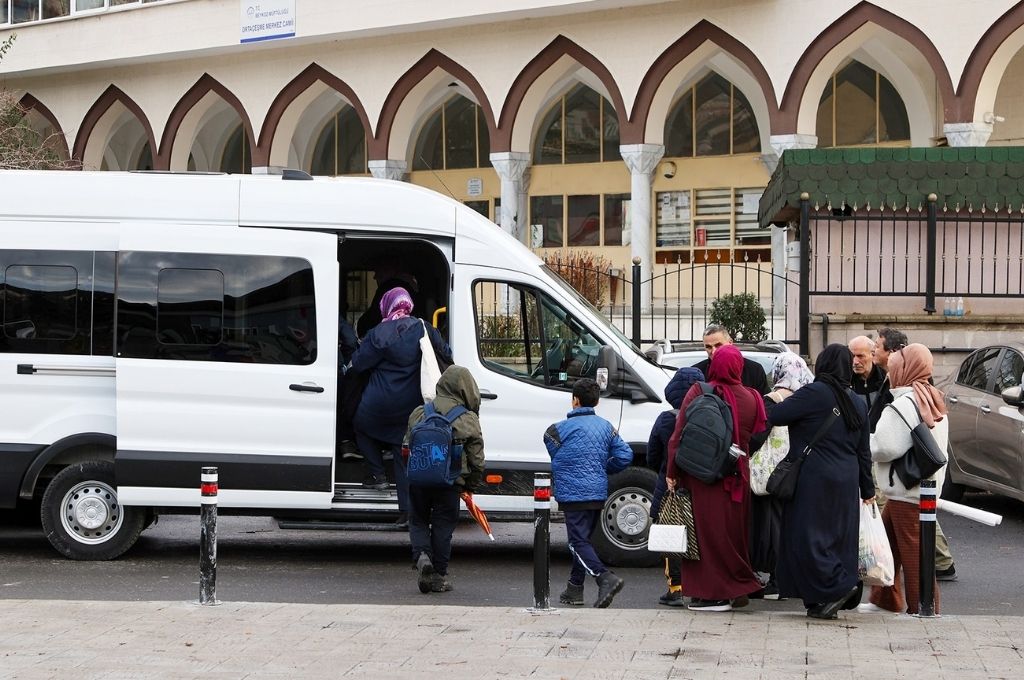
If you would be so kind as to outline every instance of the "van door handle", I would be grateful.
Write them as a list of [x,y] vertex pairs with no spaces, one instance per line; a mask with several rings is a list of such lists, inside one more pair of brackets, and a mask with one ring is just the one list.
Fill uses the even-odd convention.
[[320,386],[316,385],[298,384],[292,384],[288,387],[294,391],[303,392],[324,393],[324,388]]
[[480,394],[481,399],[486,400],[494,400],[498,398],[498,395],[490,391],[481,389]]
[[980,411],[987,414],[991,412],[991,408],[986,404],[984,404],[979,407]]

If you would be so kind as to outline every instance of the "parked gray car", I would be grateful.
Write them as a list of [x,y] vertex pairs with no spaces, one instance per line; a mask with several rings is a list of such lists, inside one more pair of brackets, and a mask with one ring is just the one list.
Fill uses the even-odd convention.
[[[708,356],[701,341],[671,342],[667,340],[660,340],[645,349],[645,355],[657,364],[673,368],[692,366],[708,358]],[[745,357],[754,360],[761,364],[767,374],[771,374],[777,354],[790,350],[785,344],[777,340],[767,340],[759,343],[735,343]]]
[[1021,386],[1024,376],[1024,343],[1017,342],[977,349],[965,359],[957,372],[939,386],[945,393],[949,417],[949,457],[942,497],[952,501],[960,500],[966,488],[979,489],[1024,501],[1024,397]]

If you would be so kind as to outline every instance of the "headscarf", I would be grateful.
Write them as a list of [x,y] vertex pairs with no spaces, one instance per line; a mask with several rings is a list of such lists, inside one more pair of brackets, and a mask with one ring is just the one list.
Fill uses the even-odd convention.
[[380,303],[380,310],[384,321],[390,321],[395,320],[409,316],[413,308],[413,303],[411,297],[405,288],[399,287],[395,287],[386,292],[382,297]]
[[794,392],[813,381],[814,377],[803,358],[794,352],[785,352],[776,357],[774,362],[772,376],[773,389],[777,390],[781,388]]
[[705,381],[705,377],[702,371],[694,367],[683,367],[678,369],[666,386],[664,392],[666,399],[673,408],[679,409],[686,394],[694,383]]
[[[708,377],[710,384],[715,387],[716,391],[729,406],[732,412],[733,420],[733,443],[740,446],[740,427],[738,407],[735,396],[732,391],[731,386],[736,385],[742,386],[741,378],[744,365],[744,360],[739,349],[732,345],[727,345],[716,350],[709,366]],[[765,429],[766,415],[763,400],[755,390],[750,391],[758,396],[755,400],[757,411],[756,419],[751,432],[759,432]]]
[[942,392],[928,382],[933,373],[933,357],[927,347],[919,343],[914,343],[890,354],[888,366],[888,377],[892,388],[909,386],[913,388],[915,397],[922,419],[932,429],[937,421],[941,421],[946,413],[946,409]]
[[852,354],[846,345],[835,343],[826,347],[822,352],[817,355],[815,362],[815,382],[825,383],[832,391],[848,431],[858,430],[863,424],[860,414],[856,409],[850,394],[850,389],[852,378]]

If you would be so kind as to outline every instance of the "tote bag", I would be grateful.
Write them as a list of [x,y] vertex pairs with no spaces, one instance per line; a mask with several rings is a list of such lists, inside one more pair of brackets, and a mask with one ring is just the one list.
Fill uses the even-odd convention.
[[767,489],[768,479],[779,463],[787,457],[790,445],[788,426],[773,426],[766,441],[758,451],[751,457],[749,466],[750,474],[750,488],[755,495],[764,496],[769,495]]
[[918,486],[923,479],[928,479],[947,463],[946,457],[939,447],[930,430],[921,417],[919,409],[915,400],[910,398],[919,420],[917,426],[912,426],[894,405],[890,406],[910,430],[912,446],[904,455],[892,462],[890,469],[890,485],[894,473],[906,489],[911,489]]
[[436,388],[441,376],[440,368],[424,321],[420,320],[423,327],[423,335],[419,341],[421,353],[420,376],[420,382],[421,396],[425,402],[433,400],[436,396]]
[[656,523],[660,525],[671,525],[685,527],[685,548],[681,555],[682,559],[695,560],[700,560],[700,553],[694,520],[692,501],[689,490],[680,489],[673,493],[665,493]]

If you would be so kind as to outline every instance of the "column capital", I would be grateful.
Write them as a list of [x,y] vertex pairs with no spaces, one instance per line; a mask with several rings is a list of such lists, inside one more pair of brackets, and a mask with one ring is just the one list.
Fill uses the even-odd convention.
[[398,181],[402,181],[408,170],[408,163],[404,160],[387,159],[385,160],[368,160],[368,168],[372,176],[379,179],[386,179]]
[[665,145],[655,144],[631,144],[629,145],[620,145],[619,149],[621,157],[632,174],[651,176],[665,153]]
[[781,158],[783,152],[792,149],[812,149],[818,147],[818,138],[816,135],[800,134],[784,134],[782,135],[770,135],[769,142],[771,147],[777,157]]
[[948,123],[943,125],[943,132],[950,147],[982,147],[986,145],[993,131],[993,124],[982,122],[969,122],[965,123]]
[[531,163],[531,153],[525,152],[507,151],[509,152],[494,152],[489,155],[489,160],[499,176],[503,180],[517,182],[522,181]]

